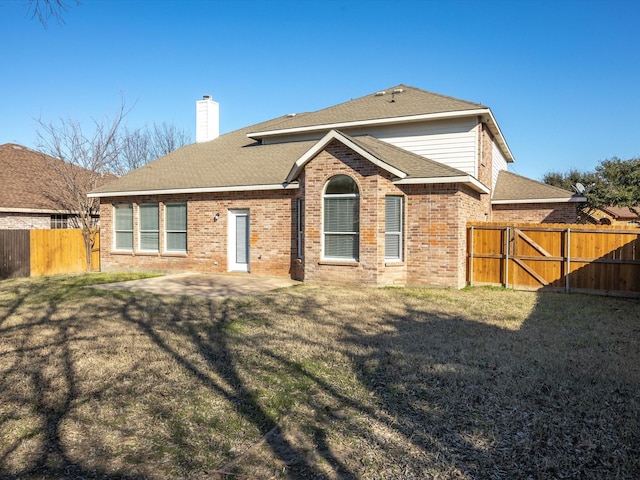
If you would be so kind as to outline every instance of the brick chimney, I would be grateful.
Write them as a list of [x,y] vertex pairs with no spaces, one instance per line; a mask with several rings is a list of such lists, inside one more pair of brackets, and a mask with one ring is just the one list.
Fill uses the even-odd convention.
[[205,95],[202,100],[196,101],[196,143],[208,142],[218,137],[219,135],[219,105],[217,102],[213,101],[211,95]]

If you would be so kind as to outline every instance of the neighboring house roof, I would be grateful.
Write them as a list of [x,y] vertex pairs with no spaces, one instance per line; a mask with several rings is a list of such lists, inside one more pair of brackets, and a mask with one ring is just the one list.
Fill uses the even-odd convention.
[[536,203],[586,202],[586,197],[578,195],[566,190],[540,182],[503,170],[499,173],[493,193],[492,204]]
[[[374,94],[315,112],[292,116],[284,116],[225,134],[211,141],[193,144],[179,149],[91,192],[90,196],[99,197],[154,193],[158,194],[277,189],[296,187],[295,181],[300,168],[322,147],[335,140],[361,150],[370,161],[398,176],[397,183],[465,183],[481,193],[489,193],[488,188],[466,173],[399,148],[368,135],[353,135],[329,127],[332,123],[340,122],[348,127],[357,124],[363,125],[380,120],[386,122],[405,122],[461,116],[486,116],[487,122],[498,128],[489,109],[485,106],[401,85],[382,95]],[[298,138],[294,135],[300,128],[313,130],[315,135]],[[273,136],[269,142],[262,142],[263,137]],[[286,134],[288,138],[278,140],[279,134]],[[513,159],[507,147],[508,159]]]
[[60,182],[54,166],[59,160],[16,144],[2,144],[0,148],[0,193],[0,211],[7,212],[58,213],[65,210],[63,205],[57,200],[60,192],[58,188]]
[[601,210],[613,217],[615,219],[621,221],[636,221],[640,220],[640,215],[635,212],[640,212],[640,206],[633,207],[633,211],[631,207],[624,207],[609,206],[605,207],[602,207]]

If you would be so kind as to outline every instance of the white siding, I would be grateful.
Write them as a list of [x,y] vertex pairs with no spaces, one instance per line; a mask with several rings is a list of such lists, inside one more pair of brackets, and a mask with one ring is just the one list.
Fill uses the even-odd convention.
[[496,143],[492,141],[492,190],[494,190],[496,184],[499,171],[503,170],[507,170],[507,162]]
[[413,123],[368,129],[367,133],[375,137],[411,152],[447,165],[460,170],[477,178],[477,165],[478,153],[477,120],[473,118],[448,120],[418,123]]
[[[341,128],[340,131],[348,135],[369,135],[416,154],[447,165],[462,171],[477,178],[478,174],[478,121],[476,117],[468,118],[440,120],[425,122],[418,122],[381,126],[363,126],[352,128]],[[314,140],[322,138],[327,132],[323,130],[318,132],[307,132],[262,139],[264,144],[275,143],[286,141]]]

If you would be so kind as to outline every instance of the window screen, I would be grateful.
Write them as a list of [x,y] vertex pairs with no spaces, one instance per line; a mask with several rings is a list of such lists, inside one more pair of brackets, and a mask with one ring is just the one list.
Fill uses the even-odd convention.
[[120,250],[129,251],[133,250],[133,208],[132,204],[123,204],[114,206],[115,226],[115,237],[114,244],[115,250]]
[[185,202],[179,204],[166,204],[165,209],[166,252],[187,252],[187,206]]
[[159,241],[159,229],[158,204],[143,204],[139,206],[139,246],[140,250],[149,251],[158,251]]
[[399,261],[402,260],[402,240],[403,198],[400,196],[387,196],[385,200],[385,260]]

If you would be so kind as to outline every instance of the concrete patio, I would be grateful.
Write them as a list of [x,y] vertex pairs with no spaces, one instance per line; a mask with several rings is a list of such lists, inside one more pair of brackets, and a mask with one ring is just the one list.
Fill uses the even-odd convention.
[[115,290],[142,291],[163,295],[174,295],[195,296],[214,299],[221,299],[246,295],[261,294],[273,290],[292,286],[301,283],[289,278],[228,273],[221,274],[180,273],[144,279],[113,283],[93,286],[92,288]]

